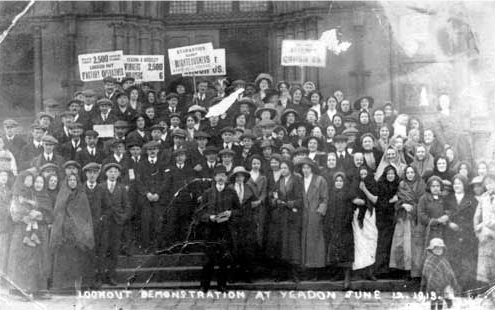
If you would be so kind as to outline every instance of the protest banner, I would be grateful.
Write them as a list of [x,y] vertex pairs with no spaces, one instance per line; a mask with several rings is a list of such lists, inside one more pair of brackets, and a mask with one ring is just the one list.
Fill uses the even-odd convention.
[[227,74],[226,71],[226,56],[225,49],[214,49],[212,55],[213,55],[214,67],[210,69],[207,69],[193,72],[183,73],[182,75],[186,77],[190,77],[194,75],[197,76],[223,76]]
[[165,70],[164,55],[124,55],[124,61],[125,73],[126,77],[133,77],[137,83],[143,82],[165,81]]
[[106,125],[93,125],[93,130],[97,132],[99,138],[110,138],[114,136],[114,125],[112,124],[108,124]]
[[213,56],[213,47],[212,42],[208,43],[193,45],[170,49],[168,50],[168,54],[170,66],[170,70],[172,75],[198,71],[207,69],[211,69],[215,66]]
[[323,42],[315,40],[282,40],[281,63],[282,66],[318,67],[326,67],[326,46]]
[[102,80],[106,77],[110,76],[116,78],[121,78],[125,76],[123,57],[123,51],[119,50],[119,51],[104,52],[100,53],[84,54],[78,55],[78,60],[80,77],[83,82],[96,81]]

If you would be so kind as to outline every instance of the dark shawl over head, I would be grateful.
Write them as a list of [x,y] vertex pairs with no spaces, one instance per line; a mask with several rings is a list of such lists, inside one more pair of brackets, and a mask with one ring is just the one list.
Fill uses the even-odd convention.
[[[426,189],[426,185],[424,181],[418,173],[416,168],[410,164],[405,170],[406,171],[410,166],[415,172],[415,178],[411,181],[407,180],[404,172],[404,179],[400,183],[398,189],[397,195],[399,200],[397,204],[398,207],[404,203],[410,204],[414,206],[418,203],[420,197],[424,194]],[[401,218],[405,218],[406,213],[403,208],[397,208],[397,217]],[[414,220],[416,219],[416,215],[414,211],[412,214]]]
[[26,177],[30,175],[31,176],[33,177],[33,184],[34,182],[34,174],[29,170],[24,170],[17,176],[13,187],[13,195],[16,196],[22,196],[26,198],[28,198],[32,197],[32,188],[29,188],[24,185],[24,181]]
[[[76,189],[73,190],[67,185],[68,177],[62,185],[56,200],[54,211],[55,219],[50,242],[50,246],[54,248],[61,244],[64,240],[68,236],[64,235],[64,227],[71,227],[70,235],[76,240],[74,240],[81,249],[85,250],[94,248],[94,241],[92,217],[88,199],[82,185],[79,183]],[[69,221],[68,225],[64,225],[64,221]]]
[[[416,169],[420,176],[424,178],[425,177],[432,173],[432,172],[434,168],[434,159],[432,155],[427,151],[426,152],[425,157],[423,160],[419,160],[416,155],[415,153],[414,155],[414,159],[412,164]],[[415,148],[414,153],[417,152]],[[423,146],[424,148],[424,145],[420,145]]]
[[43,213],[43,219],[47,224],[51,224],[53,221],[53,202],[47,190],[47,186],[46,179],[42,190],[39,191],[33,190],[38,209]]
[[[391,164],[384,169],[383,173],[378,182],[378,200],[384,199],[385,200],[386,198],[387,203],[393,196],[397,194],[398,187],[400,182],[398,174],[396,169]],[[390,182],[387,178],[386,176],[389,171],[393,171],[395,175],[395,177],[394,181]]]

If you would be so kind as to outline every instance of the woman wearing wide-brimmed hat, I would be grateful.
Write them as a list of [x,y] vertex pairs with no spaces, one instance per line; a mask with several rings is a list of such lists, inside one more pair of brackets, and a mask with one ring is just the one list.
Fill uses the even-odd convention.
[[256,94],[254,94],[253,98],[258,106],[262,106],[262,101],[265,97],[265,91],[273,86],[273,78],[270,74],[266,73],[260,73],[256,78],[254,82],[258,91]]
[[326,248],[324,234],[323,219],[327,213],[328,193],[328,186],[326,180],[318,174],[318,168],[315,162],[306,157],[296,162],[296,167],[299,168],[303,176],[303,200],[302,239],[302,266],[310,269],[311,278],[315,278],[319,268],[325,267],[326,259]]
[[236,271],[235,280],[243,280],[250,283],[251,275],[255,258],[256,260],[258,250],[257,245],[257,241],[255,215],[255,210],[253,202],[257,200],[251,185],[247,183],[251,176],[249,172],[242,166],[236,166],[232,171],[229,178],[230,182],[229,187],[235,191],[240,204],[240,209],[237,216],[233,220],[233,234],[236,241],[235,261],[237,265]]

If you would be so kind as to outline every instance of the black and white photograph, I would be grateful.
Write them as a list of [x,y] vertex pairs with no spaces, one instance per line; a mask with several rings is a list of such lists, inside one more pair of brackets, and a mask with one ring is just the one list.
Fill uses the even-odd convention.
[[495,1],[276,1],[262,0],[240,1],[54,1],[0,1],[0,310],[266,309],[369,309],[482,310],[495,309]]

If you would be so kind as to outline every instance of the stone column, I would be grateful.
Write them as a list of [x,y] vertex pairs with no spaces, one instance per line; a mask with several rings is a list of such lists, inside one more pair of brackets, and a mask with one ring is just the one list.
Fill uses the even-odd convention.
[[[297,40],[304,40],[305,38],[305,32],[304,21],[300,20],[296,23],[295,28],[295,35]],[[300,83],[305,76],[303,73],[304,68],[294,68],[296,69],[296,73],[294,79],[295,80],[291,82]]]
[[66,99],[70,99],[78,86],[82,85],[82,83],[76,75],[77,59],[76,43],[77,37],[77,17],[73,15],[68,15],[64,17],[65,35],[66,40],[64,45],[65,55],[65,73],[65,80],[61,82],[64,89]]
[[[306,39],[311,40],[317,40],[318,38],[318,20],[316,16],[313,16],[307,19],[306,20]],[[319,75],[318,68],[313,67],[311,68],[305,68],[305,81],[310,81],[314,82],[319,88]]]
[[282,40],[284,39],[285,29],[285,24],[283,23],[280,23],[276,24],[276,39],[275,50],[274,55],[275,55],[273,63],[276,69],[276,80],[281,80],[285,79],[284,72],[284,67],[281,66],[281,52]]
[[127,39],[128,43],[128,48],[127,50],[130,55],[132,55],[136,54],[138,50],[137,41],[136,34],[137,36],[136,29],[136,25],[134,24],[129,24],[128,27]]
[[[295,78],[295,72],[296,68],[293,66],[286,66],[288,67],[284,67],[285,74],[284,75],[284,80],[289,81],[293,81]],[[290,23],[286,25],[285,32],[285,39],[289,40],[293,40],[295,37],[295,29],[293,24],[291,23]]]
[[353,13],[353,32],[354,52],[354,59],[355,69],[350,72],[350,75],[355,78],[355,93],[359,96],[364,95],[367,89],[366,80],[371,75],[371,71],[365,70],[364,61],[364,49],[363,45],[365,30],[365,13],[363,8],[357,8]]
[[142,54],[149,54],[151,50],[151,29],[147,26],[143,26],[140,28],[139,39],[140,42],[139,47],[139,53]]
[[113,23],[114,31],[114,50],[123,50],[125,54],[127,50],[126,34],[126,30],[123,23]]
[[34,43],[34,86],[34,111],[36,116],[43,109],[42,105],[43,99],[43,66],[42,43],[42,30],[45,26],[40,24],[36,24],[32,26],[33,39]]

